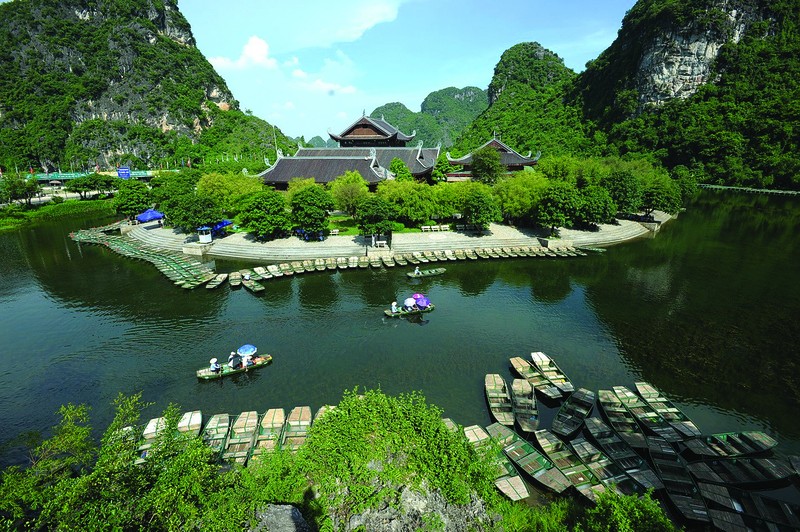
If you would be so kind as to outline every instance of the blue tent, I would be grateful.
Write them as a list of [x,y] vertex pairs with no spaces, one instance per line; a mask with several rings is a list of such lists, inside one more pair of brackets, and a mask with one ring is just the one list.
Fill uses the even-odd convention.
[[164,214],[154,209],[149,209],[136,216],[137,221],[143,223],[164,218]]
[[215,224],[211,228],[212,234],[217,235],[224,233],[223,229],[233,223],[231,220],[225,219]]

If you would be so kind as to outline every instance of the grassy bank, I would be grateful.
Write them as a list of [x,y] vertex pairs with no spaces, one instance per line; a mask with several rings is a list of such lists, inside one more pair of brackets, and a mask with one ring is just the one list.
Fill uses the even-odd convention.
[[115,213],[111,200],[69,200],[58,203],[51,202],[44,204],[31,206],[16,204],[12,204],[0,209],[0,232],[14,230],[37,222],[75,216],[94,215],[105,215],[109,216]]

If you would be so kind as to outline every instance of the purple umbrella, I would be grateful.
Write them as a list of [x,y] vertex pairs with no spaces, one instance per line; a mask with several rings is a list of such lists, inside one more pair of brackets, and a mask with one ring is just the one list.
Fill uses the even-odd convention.
[[412,295],[412,297],[413,299],[418,300],[424,298],[425,298],[424,294],[418,293],[416,293]]
[[426,297],[422,297],[416,300],[417,304],[420,308],[426,308],[430,306],[430,300]]

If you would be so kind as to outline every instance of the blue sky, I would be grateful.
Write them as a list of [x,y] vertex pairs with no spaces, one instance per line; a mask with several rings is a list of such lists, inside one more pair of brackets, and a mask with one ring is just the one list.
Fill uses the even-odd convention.
[[202,0],[182,0],[178,5],[192,27],[199,48],[226,81],[243,109],[269,121],[291,136],[327,136],[327,131],[339,132],[363,114],[385,103],[398,101],[417,112],[427,93],[451,86],[487,88],[501,53],[515,44],[535,40],[564,59],[567,66],[579,72],[614,40],[625,12],[633,6],[636,0],[561,0],[555,3],[532,0],[502,0],[495,2],[468,0],[329,0],[273,1],[231,0],[221,3]]

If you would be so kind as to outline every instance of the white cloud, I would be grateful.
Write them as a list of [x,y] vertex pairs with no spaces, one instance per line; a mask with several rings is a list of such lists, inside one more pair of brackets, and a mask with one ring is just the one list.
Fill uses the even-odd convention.
[[251,36],[243,47],[241,54],[238,59],[234,60],[226,57],[215,57],[209,58],[209,62],[216,68],[223,70],[239,69],[239,70],[251,67],[263,67],[269,69],[274,69],[277,65],[277,60],[269,56],[269,46],[266,41],[256,36]]
[[309,75],[304,71],[300,69],[296,69],[292,71],[292,77],[300,79],[306,79]]
[[294,110],[295,108],[295,104],[291,101],[287,101],[283,104],[283,108],[287,110]]

